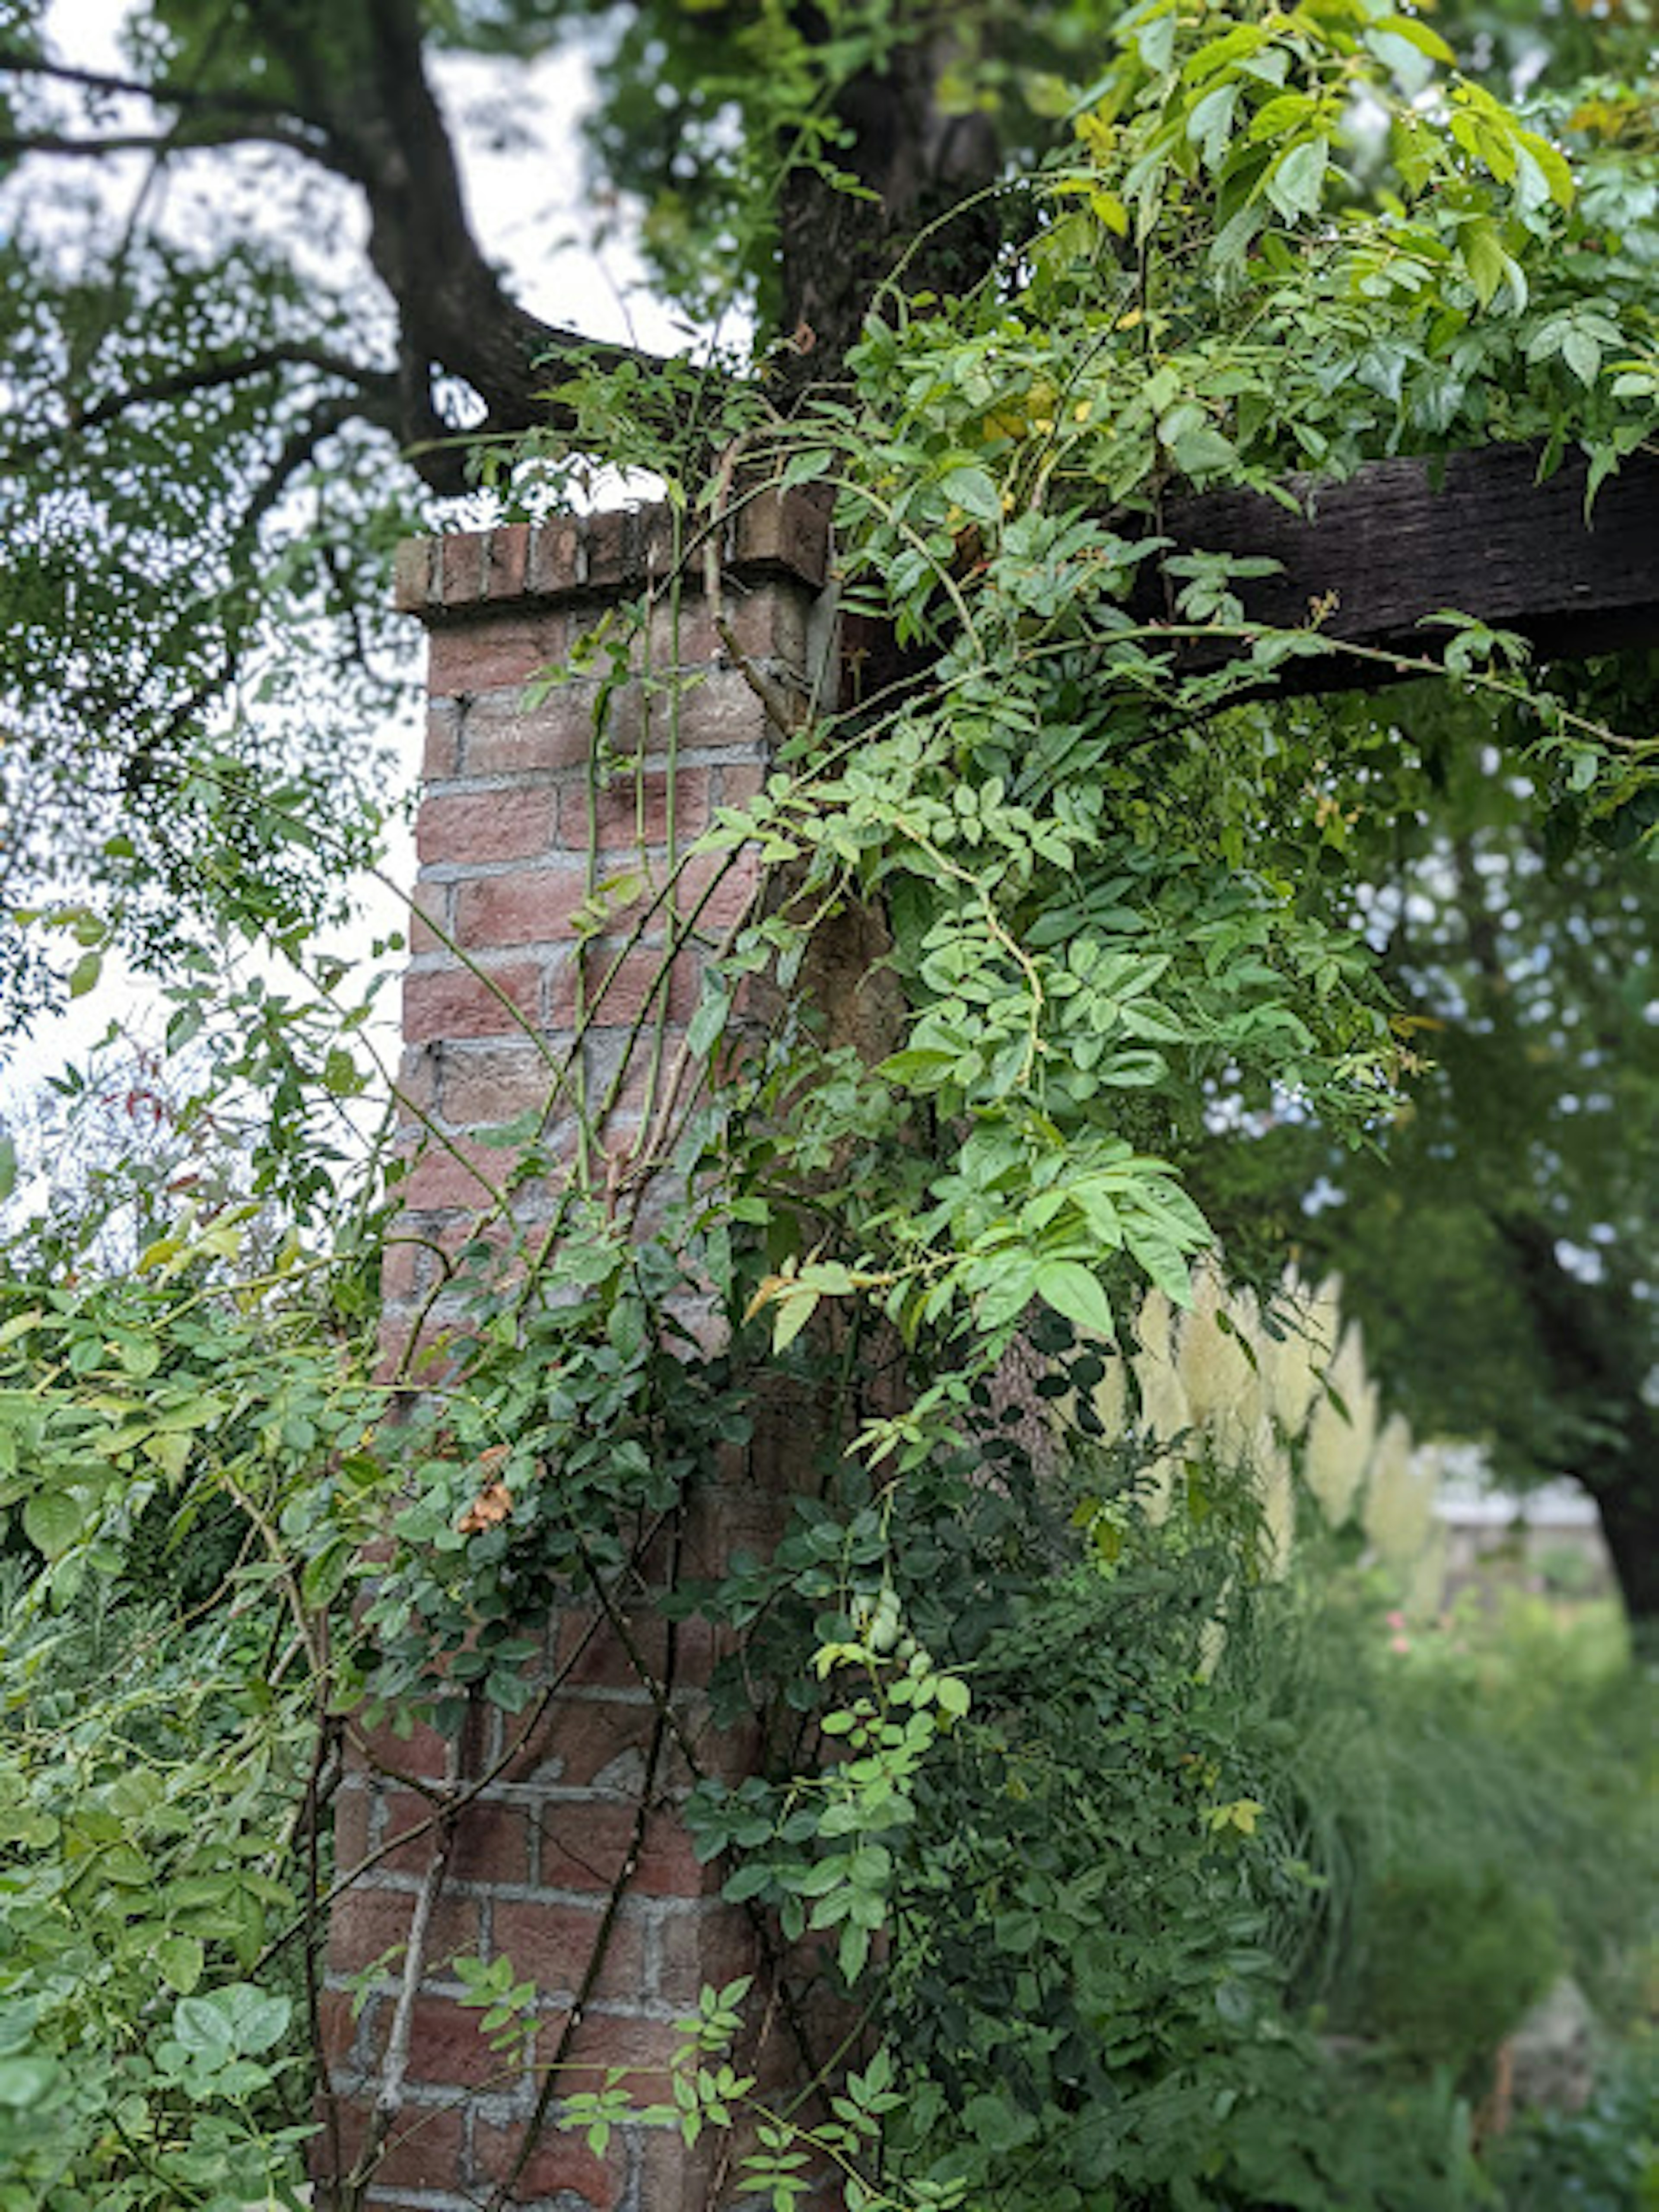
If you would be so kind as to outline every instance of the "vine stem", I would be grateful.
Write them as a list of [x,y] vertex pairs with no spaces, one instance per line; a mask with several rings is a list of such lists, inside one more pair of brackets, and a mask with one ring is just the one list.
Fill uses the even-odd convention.
[[[440,1820],[425,1872],[412,1907],[404,1967],[364,2145],[345,2185],[348,2203],[357,2204],[382,2155],[389,2133],[404,2102],[416,1999],[423,1977],[432,1917],[443,1887],[455,1840],[456,1811],[447,1810]],[[460,1741],[459,1736],[447,1747],[445,1782],[453,1791],[459,1778]]]

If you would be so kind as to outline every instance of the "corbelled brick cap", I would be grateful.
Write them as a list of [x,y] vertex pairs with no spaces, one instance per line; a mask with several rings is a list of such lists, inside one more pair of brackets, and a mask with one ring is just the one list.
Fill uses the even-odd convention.
[[[394,586],[395,607],[434,624],[500,613],[509,606],[617,595],[666,577],[675,559],[672,516],[665,505],[655,506],[405,541],[397,550]],[[817,590],[825,582],[830,562],[829,514],[823,501],[805,489],[754,495],[714,527],[720,573],[745,586],[769,578],[787,578]],[[700,575],[707,539],[682,531],[682,557],[692,579]]]

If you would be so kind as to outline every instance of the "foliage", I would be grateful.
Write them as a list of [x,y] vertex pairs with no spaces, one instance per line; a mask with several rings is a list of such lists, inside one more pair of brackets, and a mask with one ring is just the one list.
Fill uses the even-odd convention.
[[[726,1893],[813,1948],[860,2022],[846,2079],[830,2079],[827,2115],[756,2107],[732,2051],[749,1991],[706,1996],[678,2072],[674,2112],[689,2138],[757,2118],[744,2176],[787,2212],[815,2156],[842,2166],[849,2204],[1449,2209],[1480,2200],[1460,2075],[1477,2072],[1553,1950],[1522,1945],[1554,1917],[1569,1947],[1634,1820],[1619,1780],[1590,1763],[1607,1851],[1572,1816],[1581,1770],[1516,1825],[1532,1863],[1486,1863],[1455,1808],[1536,1795],[1536,1738],[1494,1736],[1471,1689],[1437,1680],[1431,1698],[1273,1566],[1254,1449],[1182,1445],[1182,1480],[1159,1496],[1170,1449],[1143,1370],[1108,1424],[1104,1347],[1152,1285],[1169,1306],[1192,1304],[1194,1262],[1214,1241],[1195,1194],[1216,1128],[1278,1115],[1361,1143],[1396,1115],[1411,1019],[1383,970],[1346,858],[1348,778],[1379,816],[1417,805],[1433,758],[1409,729],[1378,722],[1332,766],[1331,723],[1261,702],[1277,675],[1332,649],[1313,611],[1269,630],[1246,615],[1258,568],[1200,548],[1167,563],[1170,598],[1143,585],[1165,494],[1220,486],[1285,490],[1286,470],[1534,436],[1549,465],[1581,443],[1598,481],[1642,441],[1651,417],[1650,206],[1640,153],[1574,166],[1548,116],[1523,119],[1449,60],[1438,32],[1370,0],[1316,0],[1288,13],[1146,2],[1114,27],[1083,10],[1054,25],[1079,80],[1038,97],[1070,121],[1053,157],[1007,194],[1012,243],[985,280],[953,297],[888,288],[848,362],[848,379],[784,410],[764,379],[720,398],[729,465],[705,481],[702,413],[687,449],[664,432],[663,391],[638,362],[566,374],[546,411],[585,454],[650,455],[686,532],[763,489],[818,486],[836,502],[847,611],[885,627],[914,659],[870,695],[813,716],[781,745],[766,789],[718,823],[696,858],[755,850],[771,872],[709,964],[689,1042],[702,1085],[641,1137],[623,1182],[606,1177],[605,1103],[549,1045],[547,1110],[498,1133],[500,1180],[415,1330],[383,1364],[363,1340],[364,1271],[384,1211],[349,1222],[338,1267],[306,1239],[325,1179],[307,1119],[361,1074],[320,1030],[331,992],[270,1018],[231,1077],[279,1085],[282,1134],[260,1155],[250,1198],[167,1226],[128,1275],[97,1273],[97,1242],[47,1223],[3,1285],[1,1501],[33,1571],[11,1613],[16,1719],[0,1740],[22,1873],[0,1896],[1,2105],[23,2165],[19,2209],[292,2193],[289,2025],[310,2008],[267,1971],[310,1950],[329,1873],[318,1840],[332,1750],[428,1717],[454,1738],[471,1709],[521,1713],[561,1688],[541,1639],[550,1611],[581,1607],[613,1625],[663,1560],[670,1622],[697,1617],[745,1632],[720,1713],[757,1705],[771,1756],[750,1779],[722,1786],[677,1732],[675,1634],[635,1658],[654,1717],[641,1818],[672,1749],[697,1783],[700,1846],[732,1855]],[[1418,654],[1390,653],[1501,708],[1554,820],[1638,838],[1651,800],[1653,743],[1593,698],[1535,679],[1519,641],[1448,610]],[[773,1391],[811,1389],[824,1409],[823,1483],[770,1556],[685,1577],[684,1535]],[[769,11],[761,52],[802,64],[763,84],[767,131],[787,112],[820,182],[838,142],[831,92],[873,59],[886,10],[849,11],[825,52]],[[865,1052],[833,1036],[799,983],[849,914],[880,915],[887,988]],[[155,1620],[132,1587],[164,1515],[171,1546],[228,1508],[242,1548],[195,1623]],[[216,863],[230,907],[301,951],[296,892],[277,872],[249,883],[245,772],[191,755],[185,790],[228,813],[240,872]],[[55,1705],[46,1656],[106,1603],[137,1683],[82,1711]],[[465,1996],[493,2045],[516,2048],[533,1991],[500,1960],[463,1961]],[[1441,2067],[1383,2052],[1378,2081],[1322,2048],[1307,2005],[1383,2025]],[[1480,1911],[1474,1936],[1416,1963],[1407,1988],[1397,1918]],[[399,10],[343,18],[337,49],[355,95],[374,92],[371,31]],[[168,63],[216,69],[203,14],[158,11]],[[597,2144],[633,2109],[614,2078],[566,2104]],[[21,523],[31,590],[62,582],[64,548]],[[147,478],[122,479],[88,445],[115,526],[131,526]],[[585,665],[625,675],[635,639],[620,624],[579,650]],[[264,58],[323,132],[340,126],[285,53]],[[129,670],[141,787],[155,703]],[[431,1822],[445,1834],[477,1785],[437,1786]],[[323,834],[279,807],[302,874]],[[781,1001],[763,1033],[744,1030],[757,981]],[[275,400],[241,422],[258,445],[288,420]],[[401,332],[417,385],[446,356]],[[216,571],[229,636],[253,611]],[[425,1962],[415,1918],[400,1987],[413,1995]]]

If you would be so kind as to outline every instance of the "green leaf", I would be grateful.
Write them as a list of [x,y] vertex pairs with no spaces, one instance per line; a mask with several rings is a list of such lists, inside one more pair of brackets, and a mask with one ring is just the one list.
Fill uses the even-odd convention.
[[1073,1261],[1055,1260],[1039,1262],[1034,1273],[1034,1286],[1037,1296],[1075,1324],[1103,1337],[1111,1337],[1114,1327],[1110,1304],[1097,1277],[1086,1266]]
[[175,1934],[162,1936],[154,1946],[153,1957],[162,1979],[176,1991],[188,1996],[199,1984],[204,1964],[204,1947],[198,1936]]
[[1594,384],[1599,373],[1601,357],[1601,348],[1595,339],[1582,328],[1575,327],[1567,332],[1561,346],[1562,356],[1569,368],[1587,386]]
[[1376,30],[1405,40],[1425,56],[1446,66],[1455,66],[1456,58],[1455,52],[1439,34],[1414,17],[1389,15],[1373,27]]
[[1507,273],[1510,260],[1491,222],[1483,220],[1465,227],[1459,241],[1462,257],[1481,306],[1490,306]]
[[80,1500],[64,1490],[49,1489],[37,1492],[24,1503],[22,1519],[25,1534],[50,1561],[60,1558],[79,1540],[85,1526],[85,1510]]
[[940,489],[947,498],[975,520],[990,523],[999,522],[1003,514],[1000,490],[988,471],[980,466],[957,466],[948,471],[941,480]]
[[1278,210],[1288,219],[1313,215],[1321,208],[1329,154],[1328,142],[1321,136],[1307,139],[1289,149],[1275,165],[1267,179],[1266,187],[1268,198]]
[[68,979],[68,994],[71,1000],[78,999],[89,994],[98,983],[102,969],[102,954],[96,951],[88,951],[77,961]]
[[804,1287],[781,1294],[777,1299],[773,1333],[773,1349],[775,1353],[783,1352],[800,1334],[811,1319],[819,1300],[818,1291]]

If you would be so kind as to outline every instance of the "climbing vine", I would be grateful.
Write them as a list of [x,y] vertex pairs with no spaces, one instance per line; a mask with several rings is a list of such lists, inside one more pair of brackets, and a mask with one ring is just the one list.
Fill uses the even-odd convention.
[[[644,784],[608,713],[623,684],[643,684],[672,769],[684,681],[651,665],[651,641],[720,578],[715,549],[734,509],[781,489],[834,503],[841,613],[895,646],[820,699],[726,647],[773,715],[776,756],[763,790],[674,853],[665,882],[591,853],[574,1043],[546,1043],[544,1107],[495,1133],[494,1196],[378,1370],[351,1283],[295,1237],[258,1273],[245,1266],[255,1209],[152,1243],[125,1283],[6,1284],[0,1315],[0,1481],[40,1569],[27,1604],[39,1621],[126,1568],[132,1533],[155,1511],[179,1538],[226,1499],[244,1534],[207,1611],[281,1662],[218,1694],[206,1751],[137,1716],[119,1761],[29,1733],[5,1739],[0,1812],[42,1917],[0,1958],[17,2056],[0,2055],[0,2118],[23,2174],[0,2204],[231,2204],[258,2144],[274,2202],[296,2201],[275,2047],[316,1987],[260,1997],[252,1978],[310,1953],[323,1905],[366,1866],[325,1869],[320,1814],[343,1747],[405,1780],[370,1731],[430,1720],[457,1746],[483,1710],[527,1725],[556,1706],[573,1662],[544,1649],[548,1617],[578,1611],[624,1640],[653,1705],[639,1820],[678,1760],[697,1844],[767,1932],[775,1984],[809,1955],[849,2021],[808,2091],[769,2102],[740,2051],[758,1985],[708,1991],[654,2124],[727,2130],[746,2179],[785,2212],[832,2166],[849,2205],[1239,2203],[1454,2205],[1473,2187],[1455,2081],[1421,2087],[1413,2148],[1358,2094],[1322,2107],[1318,2047],[1289,2017],[1291,1928],[1320,1881],[1266,1811],[1278,1713],[1228,1705],[1273,1607],[1257,1493],[1224,1453],[1196,1449],[1174,1508],[1148,1510],[1149,1471],[1168,1451],[1138,1380],[1102,1420],[1105,1352],[1151,1286],[1179,1309],[1216,1234],[1187,1188],[1187,1161],[1216,1125],[1271,1111],[1371,1138],[1413,1071],[1410,1015],[1384,987],[1339,861],[1354,779],[1270,703],[1278,677],[1334,650],[1317,605],[1291,629],[1249,620],[1260,562],[1169,548],[1163,509],[1182,489],[1244,486],[1294,504],[1289,473],[1502,439],[1589,451],[1590,491],[1644,440],[1658,382],[1640,163],[1611,173],[1455,74],[1431,25],[1368,0],[1199,9],[1148,0],[1074,94],[1064,151],[1008,194],[1003,262],[962,300],[884,295],[838,389],[781,416],[762,383],[731,398],[727,460],[706,484],[634,416],[622,377],[571,392],[583,451],[658,464],[678,533],[669,580],[547,678],[599,677],[591,793]],[[1477,608],[1447,611],[1410,665],[1531,716],[1527,773],[1596,830],[1643,793],[1659,739],[1601,726],[1554,696]],[[698,1583],[684,1565],[687,1518],[783,1390],[819,1408],[820,1468],[770,1551]],[[398,2121],[410,2014],[459,1822],[507,1759],[427,1780],[426,1861],[407,1942],[381,1967],[396,1998],[369,2136],[335,2172],[360,2194]],[[738,1644],[708,1688],[716,1715],[759,1708],[768,1760],[739,1784],[706,1771],[682,1716],[677,1636],[698,1620]],[[607,1136],[623,1079],[586,1048],[608,992],[642,949],[659,964],[631,1042],[644,1100],[626,1148]],[[607,2139],[641,2114],[627,2069],[577,2078],[555,2048],[536,2117]],[[534,2043],[537,1992],[507,1960],[459,1958],[455,1974],[502,2063]],[[1421,775],[1403,714],[1356,799],[1384,813]],[[668,1017],[674,961],[703,947],[702,998],[678,1044]],[[176,2000],[161,2027],[119,1980],[154,1954]],[[306,1808],[280,1844],[266,1833],[270,1795]],[[643,1601],[668,1622],[647,1650],[629,1625]],[[717,942],[706,918],[733,883],[747,887]],[[836,948],[849,927],[873,961],[853,979]]]

